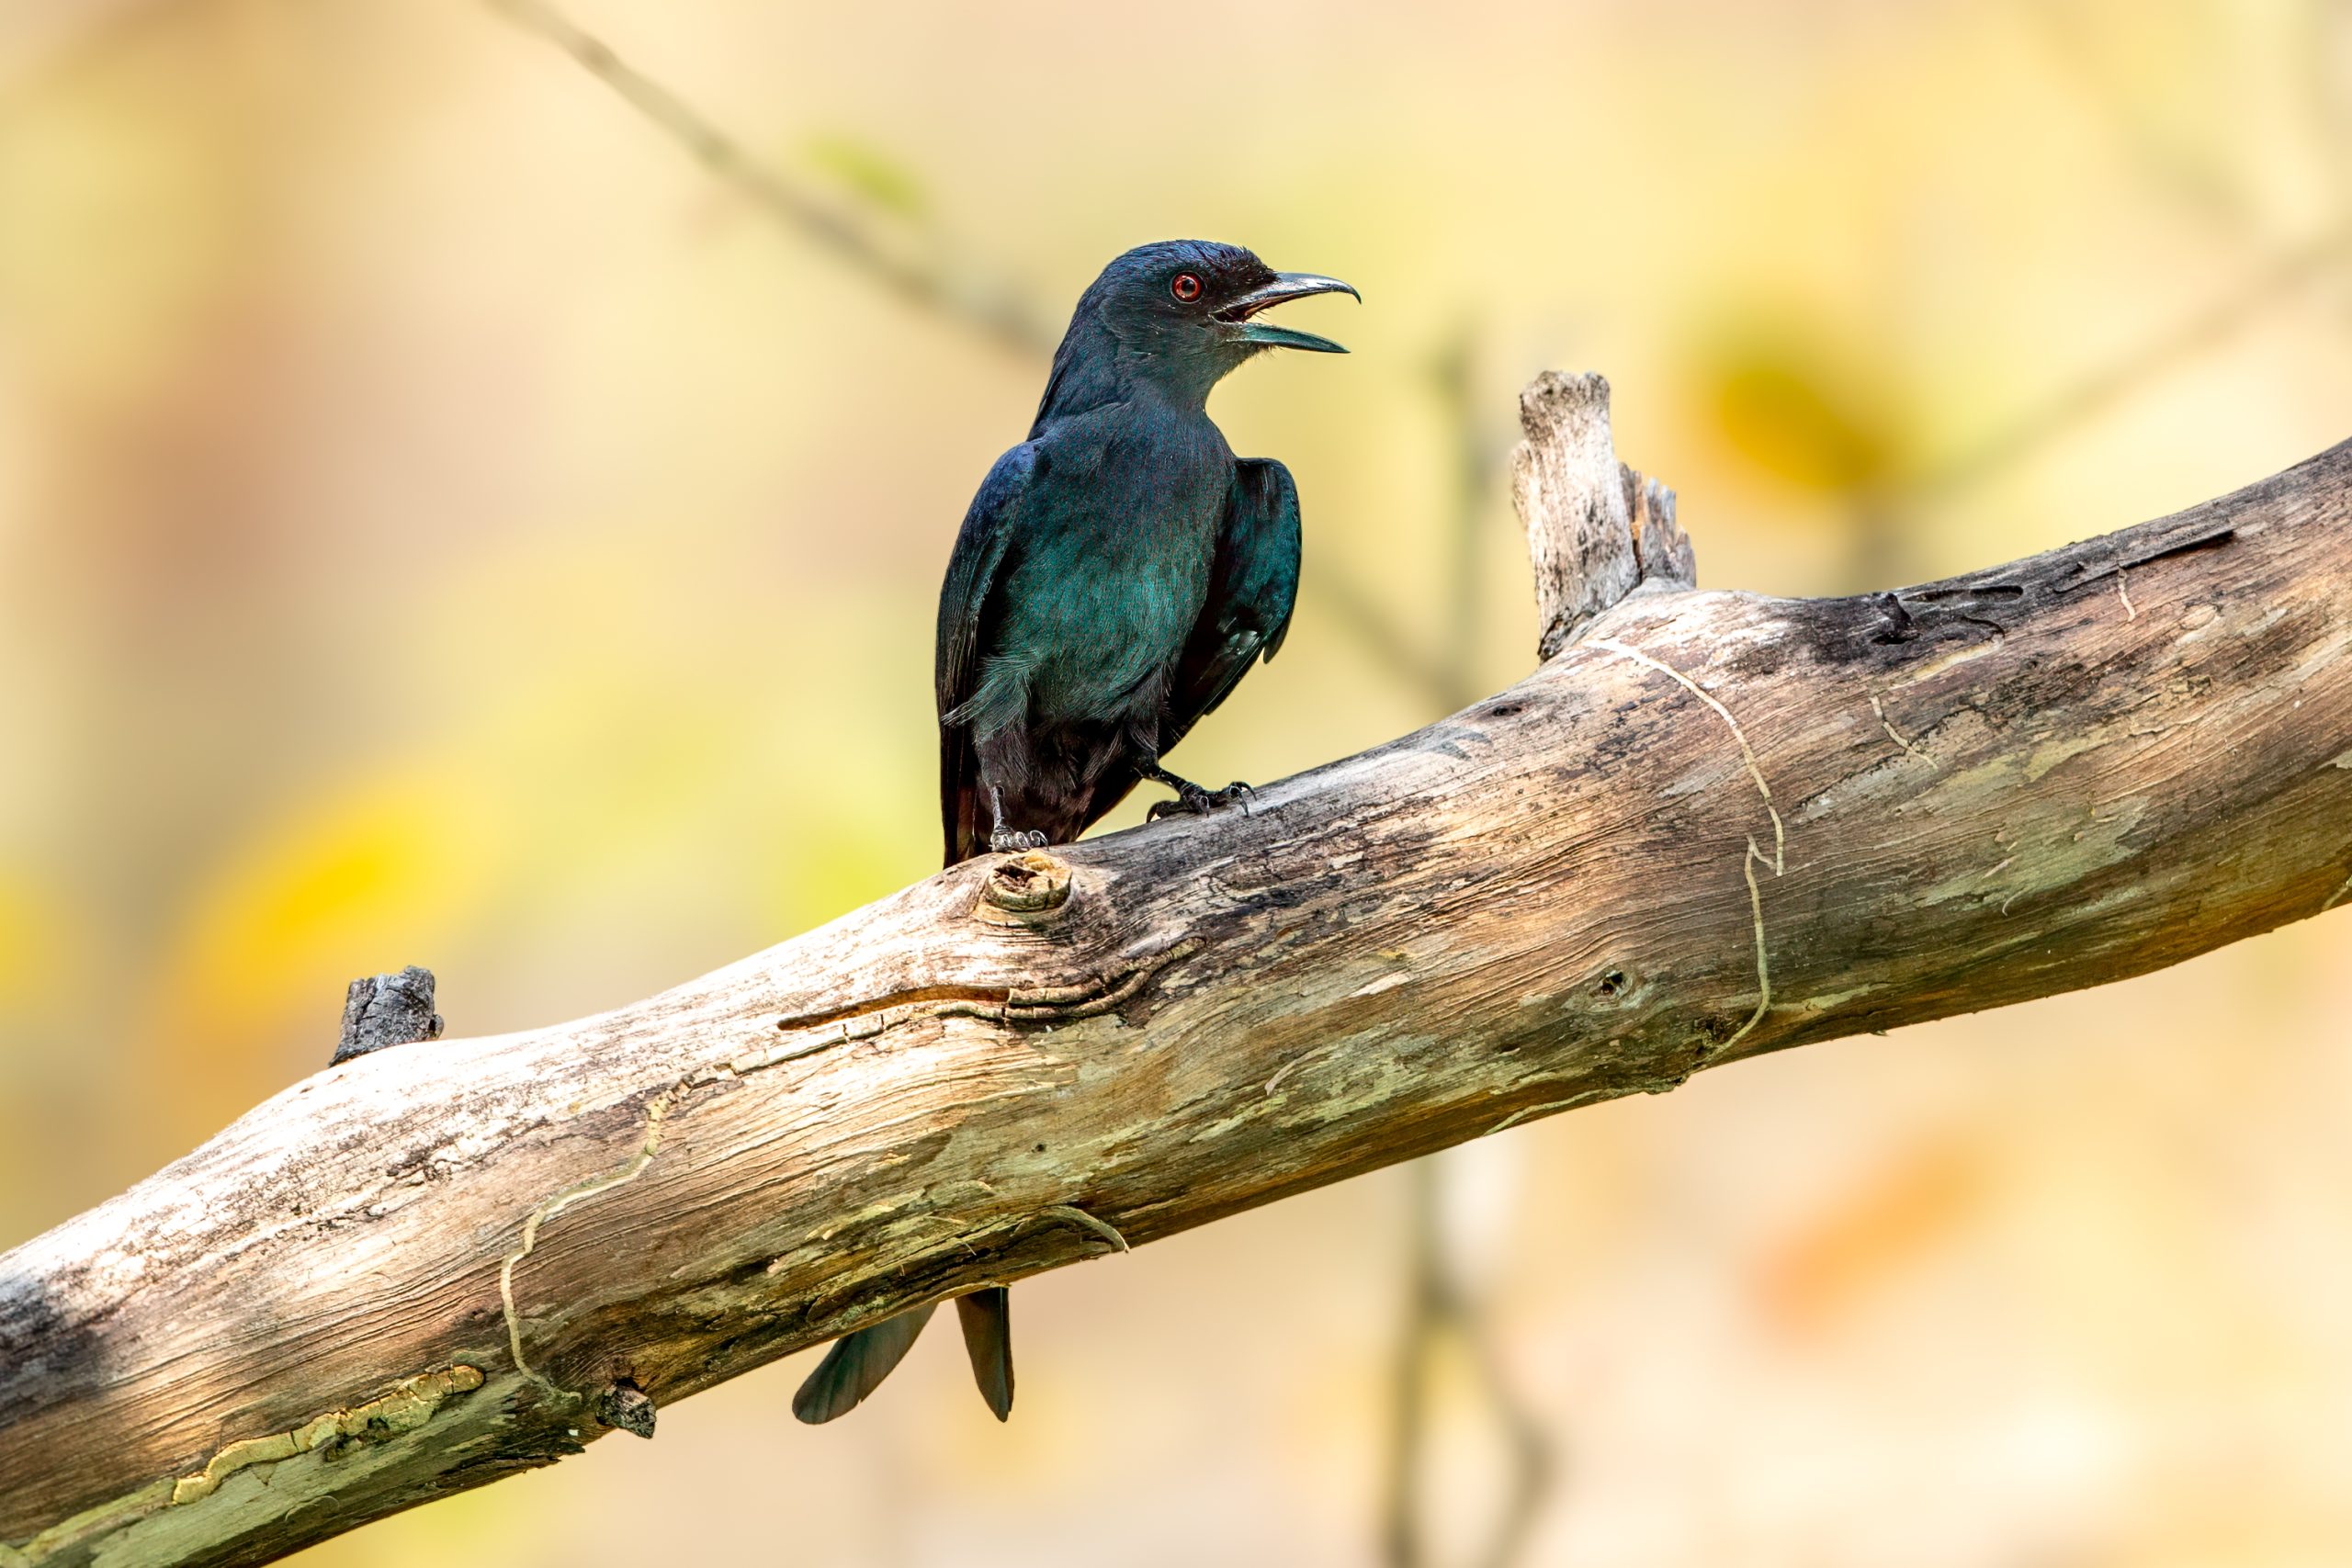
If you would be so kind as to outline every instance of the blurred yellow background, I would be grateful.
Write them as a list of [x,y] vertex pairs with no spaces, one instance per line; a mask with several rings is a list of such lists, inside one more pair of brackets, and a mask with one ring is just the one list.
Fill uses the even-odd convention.
[[[719,182],[548,41],[470,0],[27,0],[0,13],[0,1246],[107,1197],[325,1060],[352,976],[428,964],[454,1033],[548,1023],[651,993],[926,874],[936,856],[930,623],[939,570],[971,488],[1033,412],[1039,363],[892,292]],[[1587,0],[1570,4],[580,4],[576,17],[819,198],[978,290],[1007,279],[1055,322],[1104,259],[1148,238],[1214,236],[1363,288],[1295,312],[1356,353],[1253,365],[1212,405],[1238,451],[1283,457],[1305,496],[1308,580],[1288,646],[1174,760],[1193,777],[1268,779],[1388,738],[1526,670],[1534,633],[1521,547],[1490,460],[1513,437],[1516,387],[1547,365],[1609,373],[1624,456],[1679,488],[1705,583],[1792,594],[1891,585],[2017,556],[2222,493],[2352,434],[2352,5],[2340,0]],[[2338,914],[2126,986],[1767,1060],[1514,1132],[1443,1158],[1446,1251],[1508,1385],[1556,1455],[1521,1562],[2050,1567],[2352,1562],[2352,914]],[[788,1417],[798,1360],[662,1411],[660,1430],[331,1542],[310,1563],[1363,1563],[1380,1556],[1392,1360],[1407,1288],[1407,1175],[1391,1171],[1021,1287],[1021,1407],[999,1429],[936,1330],[868,1410],[823,1430]],[[1439,1358],[1425,1507],[1437,1562],[1469,1562],[1499,1508],[1502,1438],[1459,1350]]]

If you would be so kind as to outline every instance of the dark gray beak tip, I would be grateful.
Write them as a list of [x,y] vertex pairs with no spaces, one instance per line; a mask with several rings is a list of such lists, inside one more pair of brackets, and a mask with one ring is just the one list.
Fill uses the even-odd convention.
[[1345,293],[1362,304],[1362,295],[1356,288],[1343,280],[1327,276],[1303,273],[1285,273],[1277,275],[1272,283],[1256,291],[1252,297],[1268,296],[1271,302],[1325,293]]
[[1319,294],[1345,293],[1362,303],[1362,295],[1351,284],[1331,276],[1302,273],[1282,273],[1226,307],[1219,314],[1232,326],[1238,340],[1266,347],[1285,347],[1322,353],[1346,353],[1344,346],[1320,335],[1278,326],[1253,318],[1275,304]]

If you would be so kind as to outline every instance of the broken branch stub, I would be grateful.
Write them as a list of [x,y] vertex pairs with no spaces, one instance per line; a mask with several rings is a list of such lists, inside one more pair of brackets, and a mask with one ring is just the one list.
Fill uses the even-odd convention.
[[596,1416],[605,1426],[650,1440],[656,1435],[658,1412],[653,1401],[630,1378],[621,1378],[606,1387],[597,1399]]
[[397,973],[356,978],[348,986],[339,1041],[329,1064],[333,1066],[390,1046],[439,1039],[445,1022],[435,1010],[435,978],[430,970],[413,964]]
[[1623,464],[1615,454],[1611,426],[1609,385],[1602,375],[1544,372],[1521,392],[1522,439],[1513,449],[1510,465],[1515,505],[1526,531],[1541,621],[1538,657],[1548,660],[1577,638],[1592,621],[1640,588],[1690,589],[1696,586],[1695,561],[1690,542],[1677,523],[1674,491]]

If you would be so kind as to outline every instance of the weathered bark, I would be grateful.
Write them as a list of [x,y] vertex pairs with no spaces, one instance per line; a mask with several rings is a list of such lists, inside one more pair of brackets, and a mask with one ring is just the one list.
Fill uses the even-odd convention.
[[1151,826],[1048,855],[962,865],[769,952],[619,1012],[526,1034],[409,1044],[354,1059],[297,1085],[130,1191],[0,1261],[0,1562],[257,1562],[439,1494],[557,1459],[615,1425],[651,1432],[655,1406],[921,1301],[1080,1260],[1583,1102],[1677,1086],[1695,1070],[1776,1049],[2108,982],[2315,913],[2352,895],[2352,442],[2221,502],[2007,567],[1904,592],[1815,603],[1626,586],[1688,567],[1665,492],[1619,471],[1603,438],[1569,464],[1539,448],[1606,397],[1598,378],[1530,389],[1538,555],[1586,562],[1548,579],[1544,637],[1565,649],[1521,684],[1404,739],[1259,791],[1250,812]]
[[389,1046],[440,1038],[445,1021],[434,1010],[435,979],[430,971],[412,964],[400,972],[355,979],[347,988],[341,1037],[330,1059],[331,1066]]
[[1541,377],[1521,393],[1521,423],[1527,437],[1511,453],[1514,502],[1525,525],[1539,612],[1538,658],[1548,660],[1598,616],[1638,589],[1689,589],[1696,587],[1694,553],[1676,521],[1674,493],[1616,460],[1606,381],[1598,375],[1565,376],[1555,373]]

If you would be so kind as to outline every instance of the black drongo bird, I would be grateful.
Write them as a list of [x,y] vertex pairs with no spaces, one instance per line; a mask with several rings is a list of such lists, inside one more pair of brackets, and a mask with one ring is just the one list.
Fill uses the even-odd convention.
[[[1238,784],[1213,793],[1165,771],[1161,757],[1283,640],[1301,560],[1299,507],[1290,473],[1273,459],[1237,459],[1204,406],[1217,381],[1269,346],[1344,353],[1336,342],[1257,319],[1268,306],[1313,294],[1356,290],[1333,277],[1273,272],[1247,249],[1197,241],[1144,245],[1114,259],[1082,296],[1060,345],[1028,440],[1001,456],[980,486],[957,536],[941,594],[935,668],[945,855],[949,865],[985,852],[1069,842],[1147,778],[1177,792],[1151,811],[1207,812],[1247,793]],[[806,1422],[830,1421],[862,1402],[909,1350],[933,1308],[927,1305],[841,1338],[795,1395],[794,1413]],[[1001,1420],[1013,1397],[1006,1290],[996,1286],[956,1299],[967,1349],[981,1393]]]

